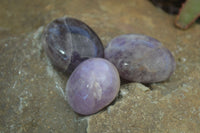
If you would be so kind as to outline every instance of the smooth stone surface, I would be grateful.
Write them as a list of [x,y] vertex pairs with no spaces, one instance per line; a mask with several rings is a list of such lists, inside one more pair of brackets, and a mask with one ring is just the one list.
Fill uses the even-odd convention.
[[120,85],[120,81],[118,72],[114,65],[108,61],[104,59],[98,58],[93,58],[85,61],[78,66],[71,75],[67,83],[66,90],[66,94],[68,101],[68,102],[74,111],[80,114],[87,115],[89,115],[97,112],[112,102],[117,95],[119,90]]
[[60,18],[56,19],[49,24],[48,25],[45,30],[42,38],[43,42],[44,48],[53,65],[64,71],[71,73],[80,63],[86,59],[93,57],[103,57],[103,46],[100,39],[99,38],[95,32],[87,25],[83,22],[79,20],[73,18],[69,18],[63,17],[64,18]]
[[143,35],[132,34],[128,34],[126,35],[122,35],[115,38],[109,43],[105,50],[105,58],[112,62],[117,68],[121,77],[127,80],[132,81],[146,83],[150,83],[163,81],[169,78],[172,73],[174,72],[175,68],[175,61],[172,55],[168,49],[164,48],[162,44],[157,40],[151,37]]

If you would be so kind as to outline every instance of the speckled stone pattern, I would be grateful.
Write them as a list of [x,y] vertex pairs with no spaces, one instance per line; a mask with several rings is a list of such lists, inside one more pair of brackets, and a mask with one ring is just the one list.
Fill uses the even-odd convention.
[[60,18],[56,19],[47,26],[44,32],[43,37],[43,42],[44,48],[53,65],[59,68],[64,71],[71,73],[80,63],[81,62],[91,57],[103,57],[103,46],[100,39],[99,38],[93,30],[87,25],[83,22],[79,20],[73,18],[69,18],[63,17],[64,18]]
[[69,79],[67,83],[66,91],[67,93],[68,102],[74,111],[80,114],[87,115],[89,115],[95,113],[103,108],[112,102],[117,95],[119,91],[120,83],[119,75],[117,70],[113,64],[112,64],[108,61],[104,59],[98,58],[93,58],[85,61],[78,66],[72,74]]
[[150,83],[163,81],[169,78],[172,73],[175,69],[175,62],[173,57],[169,50],[163,47],[161,43],[157,40],[153,38],[148,36],[142,35],[128,34],[130,35],[122,35],[115,38],[109,43],[105,50],[105,58],[112,62],[117,68],[119,72],[121,77],[130,81],[133,81],[145,83]]

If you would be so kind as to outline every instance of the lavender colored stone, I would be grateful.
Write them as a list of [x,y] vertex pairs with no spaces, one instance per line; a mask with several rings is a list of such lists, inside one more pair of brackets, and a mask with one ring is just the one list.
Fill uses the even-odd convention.
[[62,70],[70,73],[83,61],[89,58],[94,57],[103,57],[103,53],[104,51],[103,46],[99,38],[95,32],[87,25],[79,20],[73,18],[69,18],[63,17],[65,18],[60,18],[56,19],[49,24],[47,26],[44,31],[42,39],[43,41],[43,45],[47,55],[50,59],[53,65]]
[[93,58],[85,61],[78,66],[71,75],[67,83],[66,89],[66,93],[68,101],[68,102],[74,111],[80,114],[85,115],[89,115],[97,112],[108,105],[114,100],[117,95],[119,91],[120,83],[119,75],[117,70],[113,64],[108,61],[104,59],[98,58]]
[[105,49],[105,58],[107,59],[115,65],[118,70],[121,77],[127,80],[132,81],[146,83],[150,83],[163,81],[169,78],[172,73],[174,72],[175,68],[175,61],[172,55],[168,49],[164,48],[162,44],[157,40],[151,37],[143,35],[131,34],[127,34],[129,35],[122,35],[117,37],[112,40],[111,41]]

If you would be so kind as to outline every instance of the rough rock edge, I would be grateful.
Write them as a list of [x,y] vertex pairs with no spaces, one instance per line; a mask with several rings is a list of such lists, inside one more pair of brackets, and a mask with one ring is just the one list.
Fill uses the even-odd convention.
[[[112,102],[114,103],[110,103],[112,104],[107,106],[109,107],[107,107],[103,110],[98,113],[102,113],[106,111],[107,111],[108,114],[110,112],[117,102],[118,103],[120,101],[121,101],[125,98],[122,98],[128,94],[130,89],[133,89],[135,91],[136,88],[141,89],[138,91],[142,91],[144,93],[148,92],[149,90],[150,92],[150,88],[147,87],[142,84],[138,83],[128,83],[130,84],[125,84],[120,87],[120,91],[118,97]],[[85,118],[81,119],[83,120],[87,120],[83,122],[86,122],[87,127],[86,128],[86,133],[90,133],[89,128],[90,130],[90,118],[94,115],[89,116]],[[95,115],[97,114],[93,114]]]

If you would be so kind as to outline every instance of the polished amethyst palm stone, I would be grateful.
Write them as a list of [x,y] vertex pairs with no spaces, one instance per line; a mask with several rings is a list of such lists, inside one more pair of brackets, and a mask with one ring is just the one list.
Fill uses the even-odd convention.
[[105,58],[107,59],[114,64],[117,68],[121,77],[127,80],[132,81],[144,83],[150,83],[163,81],[167,79],[168,79],[175,69],[175,61],[170,51],[164,47],[163,46],[159,41],[151,37],[143,35],[127,34],[129,35],[122,35],[117,37],[112,40],[111,41],[105,49]]
[[47,26],[44,31],[42,39],[43,39],[43,42],[44,48],[53,65],[64,71],[70,72],[71,73],[80,63],[86,59],[93,57],[103,57],[103,51],[104,53],[103,46],[101,42],[101,41],[95,32],[87,25],[79,20],[73,18],[69,18],[63,17],[65,18],[60,18],[56,19],[49,24]]
[[74,111],[80,114],[84,115],[88,115],[93,114],[97,112],[105,107],[113,101],[117,95],[119,91],[120,83],[119,75],[117,70],[113,64],[106,60],[101,58],[93,58],[87,60],[83,62],[74,70],[69,79],[67,83],[66,90],[66,94],[68,102]]

